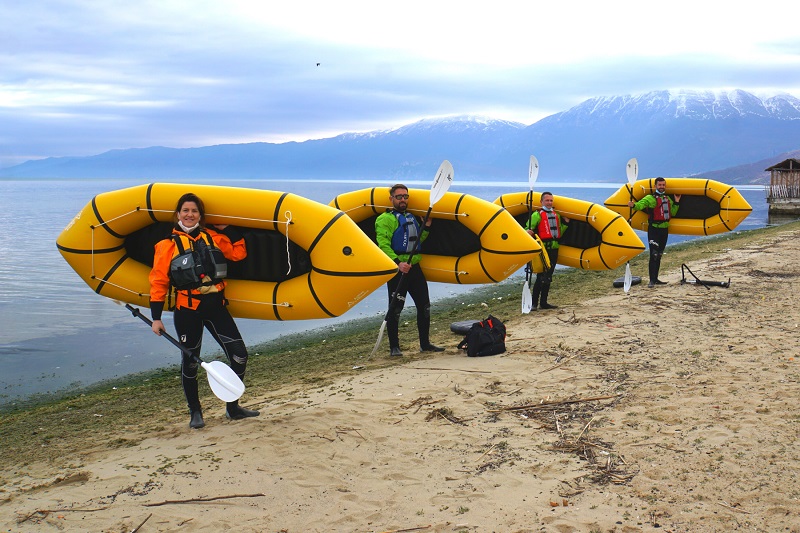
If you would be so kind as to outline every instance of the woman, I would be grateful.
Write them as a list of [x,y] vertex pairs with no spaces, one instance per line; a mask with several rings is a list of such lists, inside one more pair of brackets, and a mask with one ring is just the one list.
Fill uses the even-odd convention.
[[[248,354],[236,324],[227,309],[224,293],[227,266],[224,260],[239,261],[247,256],[244,238],[234,227],[222,225],[205,228],[205,209],[202,200],[193,193],[186,193],[179,199],[174,215],[175,224],[171,236],[156,243],[153,267],[150,274],[150,305],[153,322],[152,331],[159,336],[165,330],[161,317],[171,283],[176,292],[174,324],[181,343],[199,358],[204,326],[224,350],[231,367],[240,378],[244,378]],[[181,368],[182,383],[190,414],[190,428],[197,429],[205,426],[199,399],[197,377],[199,364],[195,358],[183,354]],[[258,416],[260,412],[240,407],[237,401],[226,403],[226,417],[233,420]]]

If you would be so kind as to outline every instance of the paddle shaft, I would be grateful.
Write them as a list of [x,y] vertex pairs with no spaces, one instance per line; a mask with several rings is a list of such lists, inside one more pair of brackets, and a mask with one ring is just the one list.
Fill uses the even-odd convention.
[[[628,167],[626,171],[629,187],[629,191],[630,201],[633,202],[634,200],[634,185],[638,177],[638,161],[633,157],[628,163]],[[630,226],[634,211],[634,207],[629,207],[629,215],[628,222]],[[631,165],[633,165],[633,171],[629,170]]]
[[[409,254],[408,260],[406,262],[413,268],[411,262],[413,257],[420,248],[422,239],[422,233],[425,229],[434,205],[430,205],[423,221],[419,237],[413,249]],[[395,304],[406,274],[404,271],[400,277],[400,279],[392,295],[384,321],[388,321],[389,318]]]
[[[526,224],[530,225],[530,221],[532,216],[532,201],[533,191],[532,186],[527,195],[527,208],[528,208]],[[526,277],[526,281],[530,281],[532,275],[532,271],[531,262],[529,261],[526,265],[525,269]]]
[[[193,355],[189,349],[182,345],[179,341],[163,330],[161,332],[161,336],[165,338],[176,347],[184,354],[191,357],[198,362],[202,362],[199,357]],[[143,315],[139,309],[133,307],[129,304],[124,305],[134,316],[139,318],[152,327],[153,321]]]
[[[213,393],[220,399],[226,402],[238,401],[245,389],[244,385],[239,376],[228,366],[223,363],[216,361],[209,363],[202,361],[198,356],[194,355],[178,341],[166,332],[162,330],[160,334],[181,351],[185,355],[190,357],[206,370],[209,384]],[[124,306],[135,316],[139,318],[144,322],[152,327],[153,321],[142,315],[139,309],[132,307],[129,303]]]
[[[638,180],[638,161],[635,157],[628,161],[626,171],[627,181],[628,179],[630,202],[634,202],[634,194],[633,189],[637,178]],[[630,261],[626,261],[624,289],[627,295],[630,289],[632,277],[630,266]],[[632,205],[629,209],[629,214],[628,223],[630,226],[634,213],[634,208]],[[633,165],[633,169],[631,169],[631,165]]]
[[[538,178],[539,167],[538,160],[535,156],[531,155],[529,163],[529,191],[526,198],[528,211],[528,216],[526,224],[530,224],[532,213],[533,191],[535,182]],[[526,273],[526,281],[530,281],[532,274],[532,269],[531,262],[527,262],[525,271]]]

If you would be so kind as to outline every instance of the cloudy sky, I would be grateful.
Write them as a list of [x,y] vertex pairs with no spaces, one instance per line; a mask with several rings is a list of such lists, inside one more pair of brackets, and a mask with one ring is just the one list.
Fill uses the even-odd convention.
[[596,96],[634,94],[663,89],[743,89],[757,93],[787,92],[800,98],[800,32],[796,24],[782,23],[790,14],[784,1],[762,0],[745,8],[703,0],[662,2],[622,1],[426,1],[186,0],[0,0],[0,168],[41,157],[94,155],[111,149],[155,146],[185,147],[258,141],[282,142],[334,136],[341,133],[391,129],[427,117],[467,114],[482,115],[530,124]]

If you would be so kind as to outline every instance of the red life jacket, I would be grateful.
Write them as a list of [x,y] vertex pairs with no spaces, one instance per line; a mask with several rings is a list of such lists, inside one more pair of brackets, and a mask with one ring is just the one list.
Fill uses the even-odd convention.
[[561,227],[558,215],[553,211],[548,212],[544,210],[540,210],[540,221],[537,228],[537,233],[542,240],[558,240],[561,236]]
[[671,208],[668,196],[666,195],[654,195],[656,202],[655,208],[651,210],[650,217],[653,222],[664,222],[670,220],[670,210]]

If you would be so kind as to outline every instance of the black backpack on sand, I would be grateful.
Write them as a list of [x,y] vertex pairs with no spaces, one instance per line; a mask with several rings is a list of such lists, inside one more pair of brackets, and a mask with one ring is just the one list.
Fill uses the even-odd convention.
[[505,345],[506,328],[502,321],[490,315],[485,320],[474,323],[464,339],[459,343],[458,348],[466,350],[468,357],[473,357],[490,356],[506,352]]

